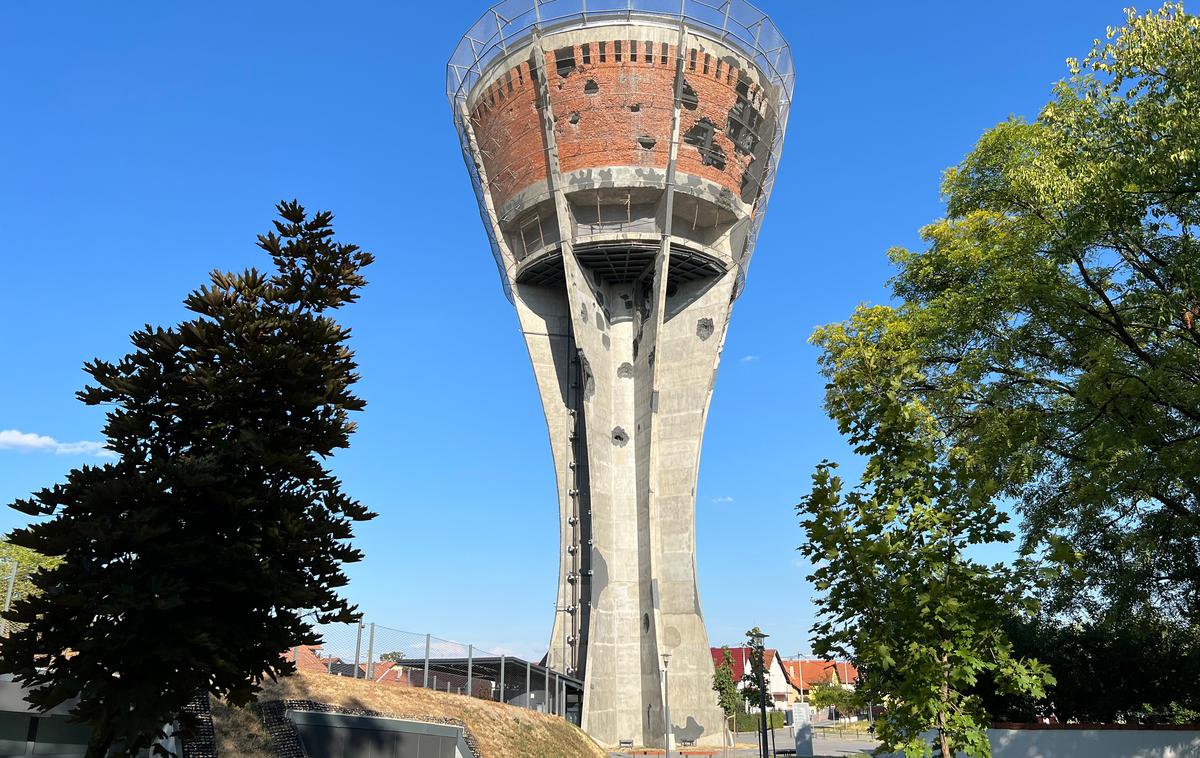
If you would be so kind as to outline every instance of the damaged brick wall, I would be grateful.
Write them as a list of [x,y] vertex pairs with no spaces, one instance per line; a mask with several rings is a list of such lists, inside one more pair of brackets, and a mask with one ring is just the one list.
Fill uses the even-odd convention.
[[606,39],[587,43],[586,56],[583,44],[574,47],[577,68],[565,76],[553,75],[550,82],[550,101],[556,117],[556,135],[561,172],[568,173],[586,169],[614,166],[651,167],[664,170],[667,165],[673,115],[675,48],[672,44],[664,53],[660,42],[627,39]]
[[471,115],[472,126],[481,152],[491,194],[496,207],[500,208],[519,191],[537,182],[546,182],[548,173],[537,103],[537,87],[528,62],[522,62],[485,87],[478,97]]
[[[676,45],[623,36],[546,49],[544,67],[555,124],[560,170],[564,173],[615,166],[667,168],[673,112]],[[739,69],[735,59],[694,48],[685,49],[678,171],[710,180],[752,203],[758,194],[757,180],[747,173],[759,142],[770,138],[763,115],[771,105],[754,78]],[[537,85],[528,62],[523,62],[490,82],[475,99],[472,121],[495,205],[500,209],[521,190],[547,180],[547,167],[537,105]]]

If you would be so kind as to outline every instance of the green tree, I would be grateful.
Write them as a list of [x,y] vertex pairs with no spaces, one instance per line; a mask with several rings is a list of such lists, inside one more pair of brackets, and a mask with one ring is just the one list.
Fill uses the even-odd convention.
[[808,701],[814,708],[822,708],[833,707],[842,715],[853,713],[861,708],[861,698],[855,690],[848,689],[828,681],[813,683],[809,689]]
[[722,647],[722,662],[715,667],[712,687],[718,697],[718,702],[727,718],[742,710],[742,697],[738,690],[733,673],[733,660],[728,647]]
[[3,594],[7,594],[11,568],[15,564],[17,570],[13,587],[13,595],[15,599],[37,592],[33,577],[38,570],[52,568],[62,561],[58,558],[44,555],[13,543],[5,538],[0,542],[0,602]]
[[252,268],[239,274],[217,273],[183,302],[196,317],[168,329],[146,327],[132,335],[133,351],[115,364],[97,359],[84,366],[93,382],[78,394],[87,405],[110,405],[104,430],[114,461],[70,471],[67,481],[13,504],[23,514],[53,517],[11,533],[13,544],[64,560],[32,576],[39,593],[24,597],[15,610],[16,620],[27,625],[0,648],[0,664],[33,688],[30,701],[44,710],[78,696],[73,715],[93,728],[87,756],[104,756],[112,744],[122,756],[144,749],[200,690],[240,706],[252,700],[264,678],[295,672],[282,656],[290,647],[321,642],[310,623],[353,621],[357,610],[336,592],[348,582],[341,565],[362,558],[349,544],[353,524],[374,515],[347,495],[323,461],[346,445],[354,427],[348,416],[365,404],[349,391],[358,378],[346,328],[334,322],[330,312],[356,300],[370,254],[334,240],[329,212],[309,216],[297,202],[281,203],[274,231],[258,239],[275,266],[270,276]]
[[800,549],[816,567],[809,578],[821,593],[817,600],[820,619],[813,629],[817,655],[851,657],[860,673],[855,695],[864,702],[887,702],[889,706],[877,722],[877,734],[887,750],[903,750],[910,758],[930,754],[920,734],[936,729],[944,756],[958,750],[972,756],[991,756],[986,733],[988,717],[973,686],[986,673],[1005,691],[1041,696],[1051,677],[1038,662],[1016,658],[1001,628],[1008,608],[1033,609],[1034,601],[1023,592],[1031,567],[1024,559],[1015,567],[981,565],[965,556],[968,547],[1012,538],[1001,529],[1006,517],[991,504],[989,483],[978,481],[954,451],[938,453],[933,445],[916,443],[910,424],[925,425],[918,407],[893,408],[879,387],[863,386],[861,400],[881,406],[865,413],[871,423],[831,400],[835,416],[863,432],[874,423],[886,429],[887,446],[871,454],[861,485],[844,493],[841,478],[832,473],[835,464],[822,464],[813,475],[813,490],[798,506],[809,541]]
[[[764,699],[762,689],[759,685],[760,679],[766,685],[765,656],[765,650],[761,651],[756,647],[755,639],[763,634],[757,626],[746,632],[747,643],[746,647],[749,653],[746,659],[741,684],[740,695],[747,707],[744,709],[761,708]],[[773,699],[770,694],[766,693],[765,700],[769,708],[773,703]]]
[[390,662],[397,663],[406,658],[406,654],[404,652],[396,651],[386,652],[380,655],[380,660],[384,662]]
[[1048,667],[1057,681],[1047,688],[1045,703],[1032,698],[997,694],[989,681],[981,680],[978,690],[988,711],[1001,721],[1029,721],[1050,705],[1058,719],[1090,723],[1116,723],[1193,724],[1200,720],[1200,696],[1195,685],[1200,679],[1200,630],[1183,628],[1154,617],[1137,617],[1121,620],[1110,618],[1088,622],[1066,621],[1042,616],[1035,618],[1011,618],[1004,626],[1015,650],[1038,659]]
[[944,177],[947,217],[923,229],[924,250],[893,249],[895,307],[861,307],[842,329],[818,334],[837,388],[870,366],[900,399],[925,407],[943,432],[997,482],[999,493],[1016,503],[1028,547],[1045,546],[1054,535],[1065,537],[1081,555],[1080,572],[1064,573],[1047,596],[1047,611],[1085,620],[1159,615],[1188,625],[1200,622],[1200,193],[1200,20],[1171,3],[1158,12],[1128,16],[1081,60],[1070,60],[1069,77],[1055,87],[1053,98],[1030,124],[1014,118],[987,131],[970,154]]
[[[1200,622],[1200,253],[1200,21],[1170,4],[1141,16],[1133,12],[1082,60],[1069,60],[1069,75],[1034,122],[1012,119],[991,129],[943,182],[948,215],[922,231],[923,250],[894,249],[893,306],[862,306],[847,321],[817,330],[830,413],[868,463],[862,486],[843,496],[840,480],[823,466],[805,503],[823,584],[847,603],[832,606],[826,629],[828,649],[854,650],[866,685],[888,695],[891,715],[922,699],[901,681],[885,682],[897,665],[913,668],[912,651],[887,644],[894,630],[882,619],[918,618],[948,634],[951,660],[961,639],[973,651],[958,674],[919,645],[933,629],[913,629],[920,660],[947,672],[965,695],[980,676],[1040,701],[1039,667],[1027,666],[1004,638],[1000,620],[979,601],[1029,611],[1013,584],[1031,566],[985,567],[965,560],[960,546],[1007,540],[995,502],[1010,501],[1022,517],[1023,556],[1070,560],[1073,570],[1045,573],[1039,586],[1046,618],[1107,629],[1122,618],[1172,625],[1184,635]],[[978,670],[969,658],[990,648],[1003,654]],[[966,714],[981,712],[968,694]],[[939,582],[959,589],[943,597]],[[975,632],[958,626],[974,618]],[[946,548],[939,568],[936,544]]]
[[[859,332],[837,323],[818,330],[813,339],[825,349],[820,364],[829,381],[825,408],[867,463],[857,487],[845,492],[835,464],[822,463],[812,476],[812,490],[797,507],[809,540],[799,549],[815,566],[810,578],[819,592],[814,651],[823,657],[851,657],[861,673],[856,692],[868,702],[888,702],[888,709],[876,726],[884,747],[914,756],[928,753],[920,733],[936,728],[945,756],[953,749],[975,756],[991,755],[986,736],[987,715],[972,688],[982,674],[990,674],[1004,690],[1041,695],[1049,676],[1040,664],[1015,657],[1001,627],[1010,608],[1033,612],[1037,603],[1024,590],[1035,579],[1033,561],[1025,557],[1012,566],[979,564],[965,554],[970,547],[1010,541],[1015,535],[1003,529],[1008,517],[996,507],[997,482],[941,429],[926,406],[897,392],[897,384],[918,365],[911,335],[879,309],[858,313]],[[877,349],[882,345],[893,365],[878,366]]]

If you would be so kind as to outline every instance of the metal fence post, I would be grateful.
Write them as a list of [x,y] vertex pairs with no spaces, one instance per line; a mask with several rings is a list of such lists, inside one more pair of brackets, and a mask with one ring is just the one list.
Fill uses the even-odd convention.
[[12,567],[8,583],[4,604],[3,635],[7,637],[11,627],[11,623],[9,617],[9,613],[14,592],[16,578],[18,571],[18,561],[14,558],[12,561]]
[[499,702],[506,702],[505,693],[505,673],[506,657],[502,654],[500,665],[499,688]]
[[527,708],[532,709],[531,677],[530,668],[530,664],[527,660],[525,663],[526,672],[525,683],[525,689]]
[[424,676],[423,687],[428,688],[429,686],[429,662],[430,656],[431,634],[426,634],[425,647]]
[[354,666],[352,673],[353,677],[357,679],[358,677],[358,671],[361,659],[361,651],[362,633],[363,625],[361,621],[357,624],[356,635]]
[[466,687],[468,696],[474,696],[472,685],[473,683],[473,645],[468,645],[467,670],[467,674]]
[[[549,689],[550,685],[549,680],[549,668],[543,668],[544,684],[543,691],[544,699],[545,713],[550,714],[549,705],[550,701],[549,694]],[[547,658],[547,664],[548,662],[548,656]]]
[[373,681],[374,667],[374,649],[375,631],[376,623],[371,622],[368,641],[366,669],[365,672],[367,679]]

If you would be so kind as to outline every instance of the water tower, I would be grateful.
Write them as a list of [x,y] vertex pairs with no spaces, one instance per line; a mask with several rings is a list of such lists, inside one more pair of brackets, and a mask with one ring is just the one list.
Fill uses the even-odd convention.
[[[561,550],[556,611],[548,656],[549,666],[583,679],[582,728],[603,744],[662,745],[669,721],[673,742],[721,743],[722,717],[711,687],[713,665],[696,586],[695,489],[705,421],[732,305],[741,292],[777,167],[795,78],[789,48],[769,17],[742,0],[512,0],[492,6],[462,38],[448,64],[447,91],[471,180],[506,295],[516,309],[544,407],[558,483]],[[663,655],[669,654],[669,690],[664,701]]]

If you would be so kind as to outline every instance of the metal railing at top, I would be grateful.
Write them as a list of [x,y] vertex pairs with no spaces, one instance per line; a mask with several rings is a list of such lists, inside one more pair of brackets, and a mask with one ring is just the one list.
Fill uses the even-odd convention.
[[746,54],[782,92],[781,111],[787,113],[796,77],[789,45],[770,17],[746,0],[503,0],[486,10],[458,43],[447,64],[447,95],[452,104],[467,93],[493,61],[536,30],[548,31],[560,28],[582,27],[615,21],[644,19],[686,23],[697,32],[706,32]]

